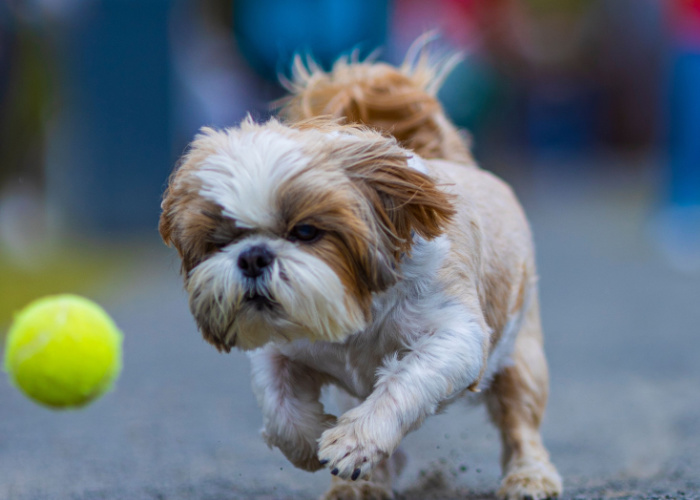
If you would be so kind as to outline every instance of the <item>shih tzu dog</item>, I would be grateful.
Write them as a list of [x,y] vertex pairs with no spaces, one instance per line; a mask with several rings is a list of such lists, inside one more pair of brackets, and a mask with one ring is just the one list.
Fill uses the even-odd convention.
[[[453,60],[432,65],[421,50],[400,67],[343,58],[328,72],[297,59],[282,122],[274,119],[260,125],[248,118],[237,127],[220,130],[202,128],[173,174],[163,200],[160,233],[179,253],[191,311],[204,338],[223,352],[235,347],[250,352],[253,388],[262,409],[266,443],[279,448],[296,467],[311,471],[326,467],[335,477],[324,498],[392,498],[391,481],[404,461],[397,449],[404,436],[455,400],[480,394],[502,436],[504,478],[498,495],[511,499],[544,499],[561,493],[561,481],[538,432],[548,394],[548,371],[543,351],[534,252],[527,220],[509,186],[475,165],[464,139],[446,117],[435,95]],[[334,385],[347,395],[345,413],[337,417],[327,414],[319,400],[323,386]]]

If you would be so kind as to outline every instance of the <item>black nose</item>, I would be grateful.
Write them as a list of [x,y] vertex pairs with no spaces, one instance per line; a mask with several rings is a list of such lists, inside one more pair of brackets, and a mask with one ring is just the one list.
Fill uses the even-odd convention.
[[237,263],[238,266],[246,277],[255,278],[261,275],[264,271],[274,260],[274,254],[265,245],[258,245],[247,248],[239,256]]

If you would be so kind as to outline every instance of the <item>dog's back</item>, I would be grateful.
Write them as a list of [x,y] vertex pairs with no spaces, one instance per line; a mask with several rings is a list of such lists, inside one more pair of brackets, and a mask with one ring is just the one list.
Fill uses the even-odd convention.
[[400,67],[369,61],[360,62],[353,56],[338,59],[330,72],[325,72],[310,60],[305,63],[299,55],[294,61],[292,80],[283,82],[292,95],[285,101],[281,113],[290,123],[327,115],[351,123],[361,123],[395,137],[403,147],[414,151],[425,159],[435,158],[470,164],[473,162],[466,141],[448,119],[435,95],[445,77],[460,58],[454,57],[447,58],[435,64],[430,63],[419,45],[416,55],[409,55]]

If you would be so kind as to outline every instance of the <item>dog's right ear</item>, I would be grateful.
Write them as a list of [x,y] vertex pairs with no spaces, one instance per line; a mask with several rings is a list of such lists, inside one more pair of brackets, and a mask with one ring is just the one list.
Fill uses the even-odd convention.
[[358,243],[357,248],[368,245],[368,249],[355,256],[370,291],[375,292],[386,290],[399,279],[402,256],[411,252],[415,235],[430,241],[442,234],[455,212],[450,195],[441,189],[432,178],[409,165],[410,152],[398,146],[395,139],[385,137],[378,133],[361,127],[342,127],[332,138],[329,158],[340,162],[357,192],[356,198],[362,201],[364,221],[370,232],[368,238]]
[[208,251],[206,238],[201,237],[216,229],[220,208],[200,197],[201,182],[195,173],[210,155],[215,153],[218,143],[225,137],[223,133],[210,128],[202,128],[181,159],[170,177],[161,205],[161,214],[159,222],[159,232],[164,242],[177,250],[182,262],[182,272],[186,274],[201,261]]
[[365,141],[349,141],[348,149],[355,147],[357,151],[349,152],[346,170],[370,204],[382,235],[389,244],[397,257],[403,252],[410,252],[414,233],[428,240],[432,239],[442,234],[455,212],[450,195],[442,190],[432,178],[408,165],[409,152],[397,146],[393,139],[383,137],[378,134],[368,133],[374,136],[371,140],[371,144],[361,144]]
[[413,232],[429,241],[442,234],[447,224],[455,212],[448,194],[442,191],[430,177],[407,166],[405,156],[401,162],[383,161],[355,167],[355,174],[362,178],[362,183],[374,193],[368,196],[372,201],[374,211],[380,221],[383,229],[398,251],[403,252],[410,251]]

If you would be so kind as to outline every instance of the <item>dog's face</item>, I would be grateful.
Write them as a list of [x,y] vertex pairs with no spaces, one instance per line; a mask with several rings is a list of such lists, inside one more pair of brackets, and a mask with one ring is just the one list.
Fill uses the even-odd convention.
[[407,153],[392,140],[367,130],[317,122],[290,128],[273,120],[260,126],[247,119],[239,128],[216,131],[203,128],[172,177],[162,205],[160,232],[165,242],[174,246],[180,254],[191,311],[205,339],[221,350],[257,348],[271,341],[283,342],[301,338],[316,340],[339,341],[362,329],[370,318],[372,295],[388,288],[400,277],[399,255],[410,250],[413,232],[429,240],[440,234],[453,211],[448,198],[427,176],[407,166]]

